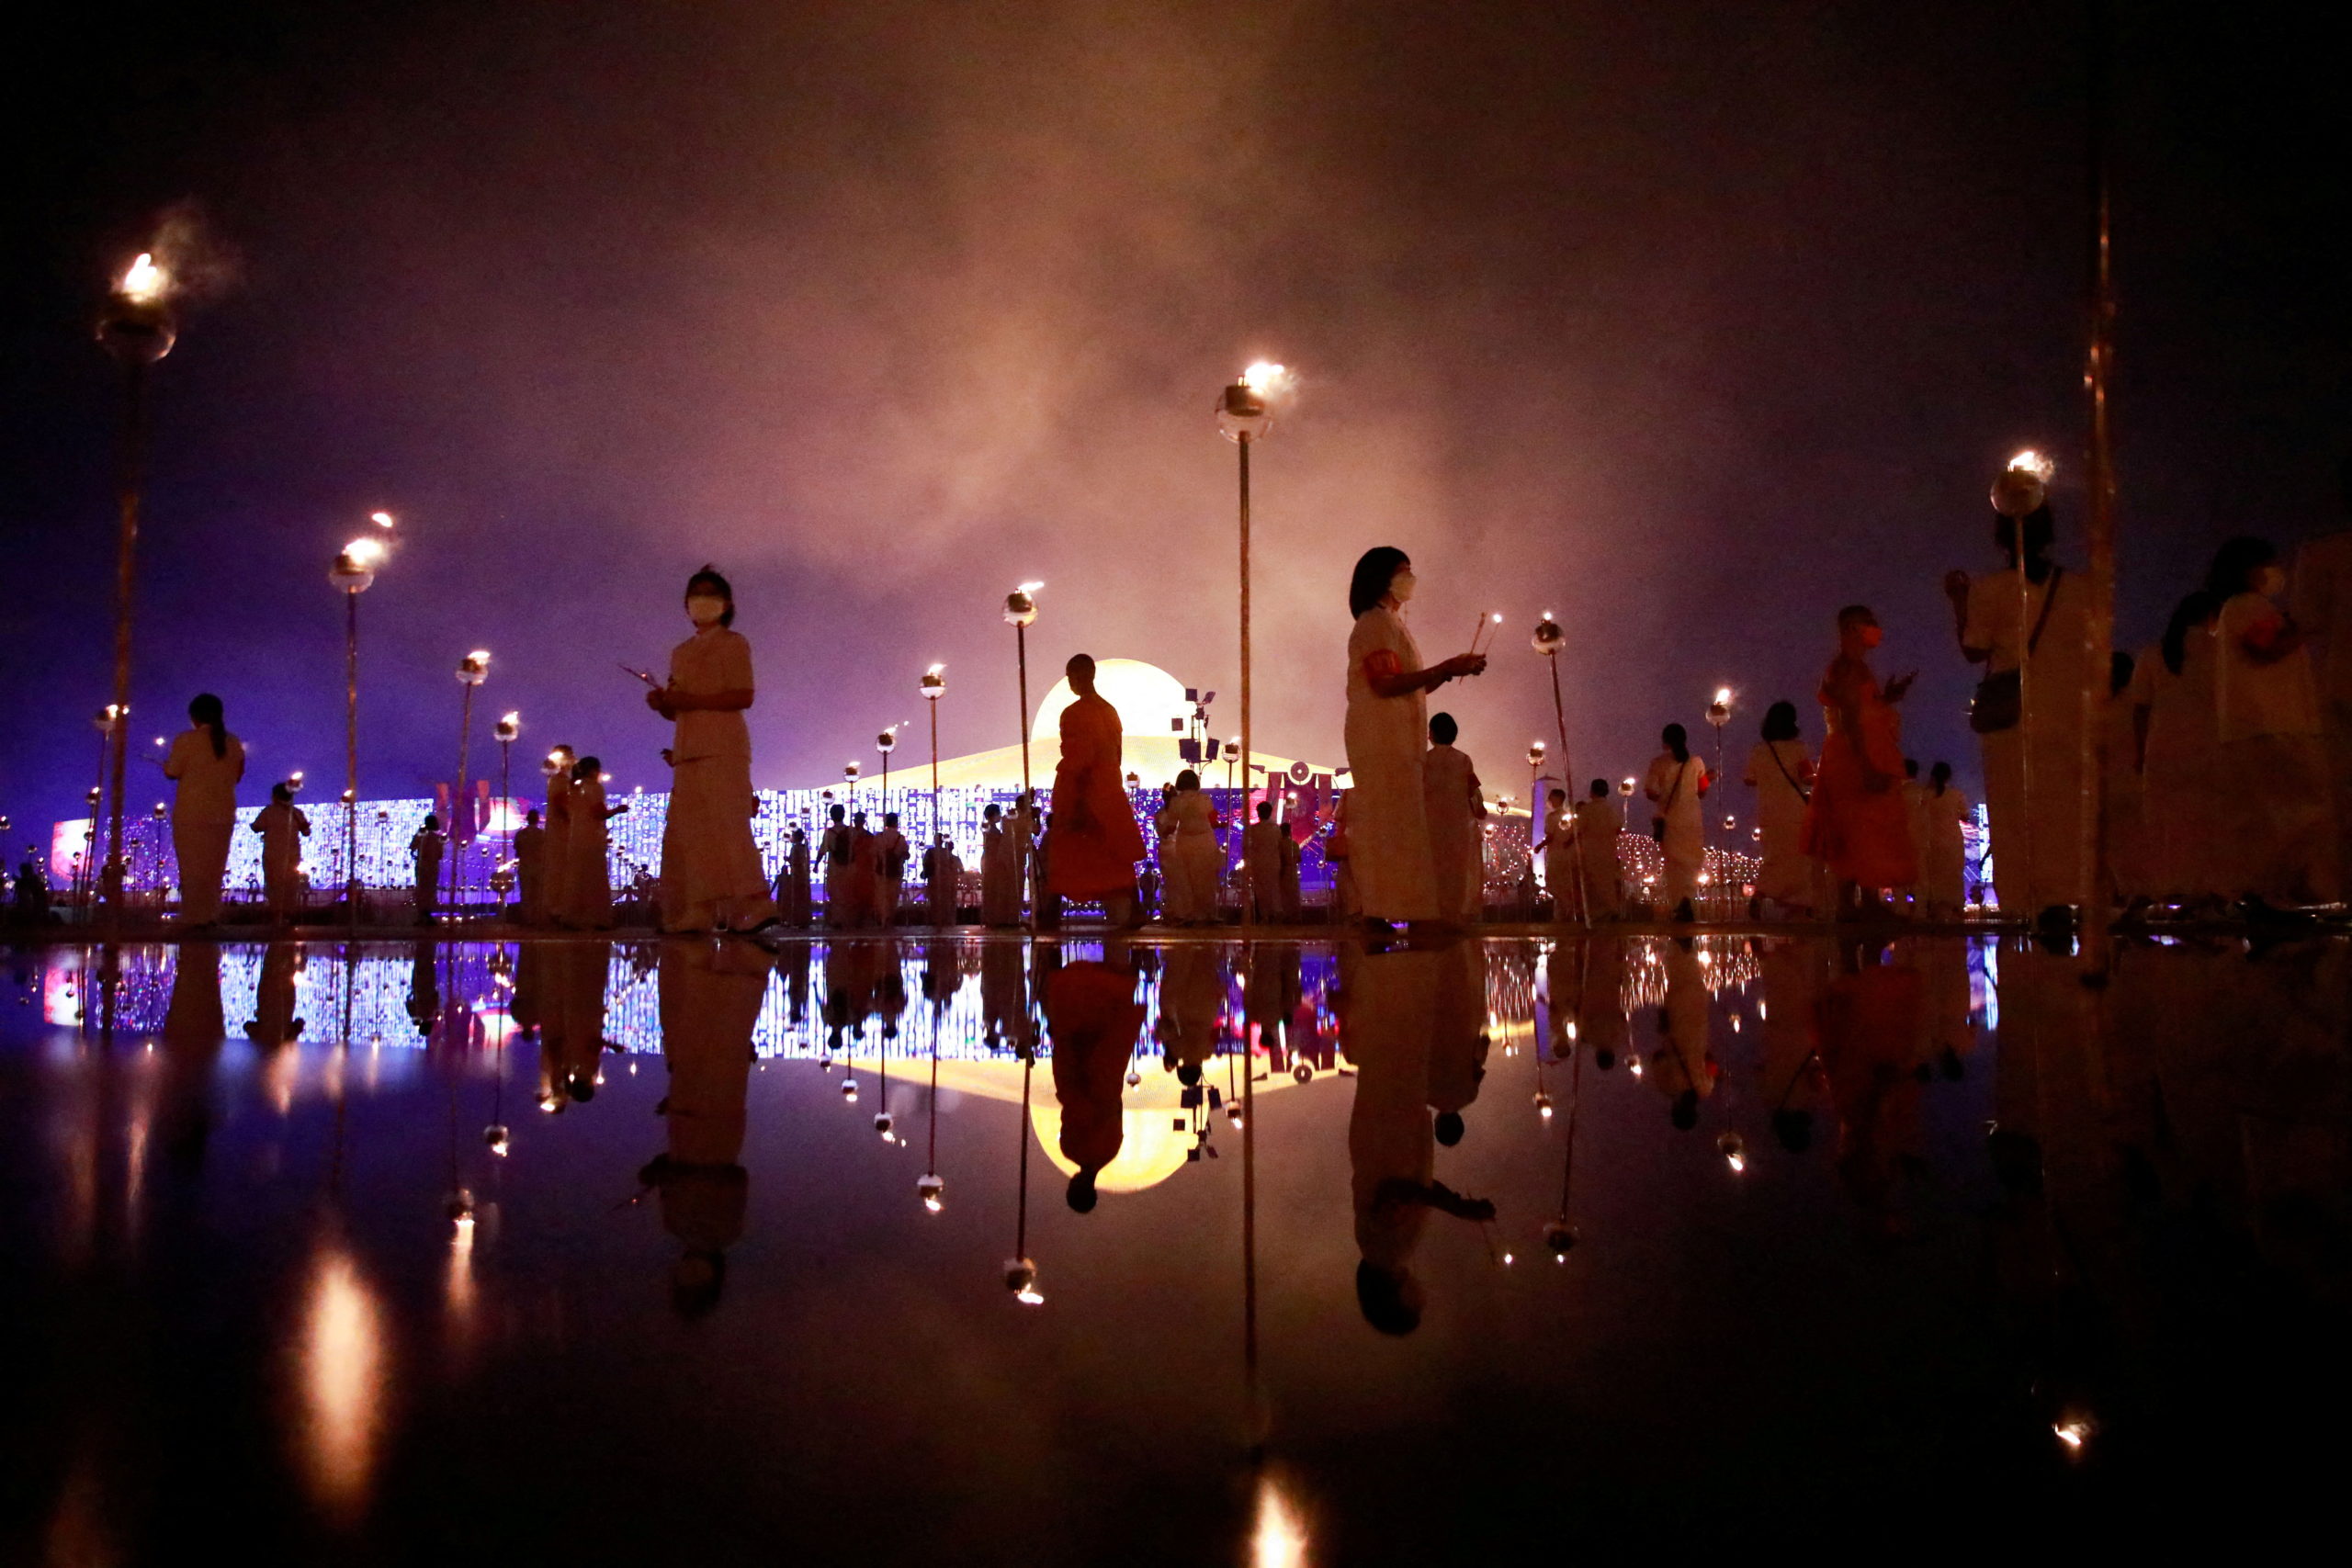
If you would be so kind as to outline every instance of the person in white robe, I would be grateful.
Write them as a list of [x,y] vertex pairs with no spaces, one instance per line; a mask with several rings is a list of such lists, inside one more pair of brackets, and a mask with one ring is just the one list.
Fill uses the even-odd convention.
[[224,728],[224,707],[219,696],[207,693],[193,698],[187,709],[192,727],[175,738],[163,764],[165,776],[177,784],[170,820],[180,892],[181,922],[189,926],[211,925],[220,919],[222,885],[235,826],[236,787],[244,772],[245,753],[242,741]]
[[560,745],[552,749],[542,764],[547,779],[543,877],[535,924],[551,921],[556,912],[564,907],[570,867],[569,841],[571,819],[571,773],[578,757],[570,745]]
[[555,913],[556,923],[578,930],[606,931],[615,923],[609,869],[609,818],[627,812],[628,806],[609,807],[599,758],[586,755],[575,763],[570,806],[571,822],[566,843],[569,863],[565,879],[565,902]]
[[1548,792],[1541,842],[1535,847],[1542,859],[1544,886],[1551,901],[1552,919],[1558,923],[1582,919],[1584,905],[1578,883],[1577,832],[1577,818],[1565,789],[1554,788]]
[[1423,757],[1424,802],[1440,919],[1459,924],[1476,919],[1483,902],[1484,878],[1481,823],[1487,815],[1473,761],[1454,745],[1459,728],[1451,714],[1440,713],[1430,718],[1428,731],[1431,745]]
[[2021,604],[2015,520],[1996,514],[1995,539],[2009,564],[2003,570],[1973,580],[1963,570],[1947,574],[1946,590],[1953,604],[1963,656],[1993,675],[2023,670],[2019,722],[1980,737],[1997,894],[2002,909],[2012,916],[2060,918],[2086,897],[2081,802],[2085,783],[2084,730],[2090,673],[2086,649],[2089,599],[2086,585],[2053,560],[2054,523],[2046,505],[2024,517],[2025,586]]
[[1588,797],[1575,807],[1575,840],[1582,882],[1580,890],[1593,919],[1616,919],[1623,911],[1623,874],[1620,851],[1623,823],[1618,807],[1612,803],[1607,779],[1591,779]]
[[910,849],[900,829],[899,814],[885,813],[883,832],[877,836],[876,852],[879,873],[878,897],[880,922],[886,929],[895,925],[903,892],[906,869],[911,856]]
[[2217,913],[2225,895],[2228,829],[2217,818],[2226,805],[2219,758],[2218,708],[2215,685],[2220,602],[2200,589],[2186,596],[2175,609],[2154,658],[2140,660],[2134,669],[2134,698],[2144,728],[2142,814],[2147,835],[2149,890],[2154,897],[2203,913]]
[[1761,728],[1761,739],[1749,753],[1742,781],[1757,792],[1756,818],[1760,832],[1760,863],[1756,883],[1756,902],[1769,902],[1783,912],[1805,916],[1826,906],[1827,888],[1820,862],[1804,852],[1800,841],[1816,765],[1801,737],[1796,705],[1782,699],[1768,707]]
[[[2352,530],[2335,532],[2304,543],[2296,558],[2290,603],[2296,623],[2311,645],[2321,712],[2322,738],[2327,758],[2339,855],[2339,885],[2352,889]],[[2346,458],[2342,473],[2346,502],[2352,502],[2352,458]]]
[[1287,910],[1283,892],[1283,845],[1289,839],[1287,825],[1274,820],[1274,803],[1261,800],[1257,807],[1257,820],[1244,829],[1244,858],[1249,896],[1251,901],[1254,919],[1261,923],[1283,923],[1292,918]]
[[981,909],[982,923],[991,927],[1018,927],[1022,921],[1022,908],[1014,850],[999,806],[991,803],[983,812],[981,870],[982,888]]
[[1672,919],[1688,922],[1695,918],[1694,899],[1704,858],[1704,825],[1702,801],[1711,784],[1704,762],[1689,750],[1686,729],[1679,724],[1668,724],[1661,733],[1665,750],[1648,766],[1643,787],[1644,797],[1652,803],[1653,834],[1661,842],[1665,863],[1660,896]]
[[[1924,865],[1925,844],[1928,828],[1926,800],[1927,784],[1919,778],[1919,763],[1916,758],[1905,757],[1904,761],[1905,775],[1901,787],[1907,833],[1915,866]],[[1919,885],[1916,882],[1898,890],[1916,908],[1924,901]]]
[[1349,863],[1362,919],[1375,925],[1438,919],[1440,906],[1425,808],[1423,753],[1427,728],[1426,694],[1452,680],[1483,673],[1487,660],[1483,654],[1464,653],[1426,669],[1403,615],[1418,584],[1408,556],[1393,547],[1379,547],[1360,557],[1351,576],[1349,601],[1354,623],[1349,642],[1345,734],[1350,770]]
[[1966,856],[1963,829],[1970,807],[1960,790],[1951,784],[1952,769],[1949,761],[1935,762],[1921,800],[1924,829],[1921,846],[1920,911],[1929,919],[1958,919],[1966,908]]
[[1201,787],[1197,773],[1188,768],[1178,774],[1175,788],[1156,819],[1161,826],[1160,860],[1167,886],[1165,917],[1170,923],[1183,925],[1208,924],[1216,919],[1223,855],[1216,835],[1216,822],[1213,804]]
[[306,815],[294,805],[292,784],[281,783],[273,786],[270,803],[258,812],[251,829],[263,840],[262,862],[266,905],[274,921],[290,921],[301,913],[301,839],[309,835],[311,827]]
[[2223,545],[2208,577],[2207,591],[2222,601],[2218,630],[2216,692],[2222,761],[2237,828],[2228,838],[2235,872],[2229,886],[2243,895],[2245,912],[2258,919],[2286,905],[2335,903],[2341,896],[2340,864],[2315,675],[2300,627],[2276,603],[2288,586],[2274,550],[2265,540],[2241,536]]
[[662,849],[661,918],[664,931],[752,931],[775,923],[776,913],[751,827],[757,805],[751,780],[751,746],[744,714],[757,695],[750,646],[731,626],[736,609],[728,580],[707,566],[687,580],[683,603],[696,631],[672,651],[667,686],[647,694],[648,706],[675,726],[670,758],[673,774]]
[[927,916],[931,924],[943,927],[955,924],[957,918],[958,887],[963,869],[947,835],[940,833],[932,848],[926,852],[923,863],[926,883]]

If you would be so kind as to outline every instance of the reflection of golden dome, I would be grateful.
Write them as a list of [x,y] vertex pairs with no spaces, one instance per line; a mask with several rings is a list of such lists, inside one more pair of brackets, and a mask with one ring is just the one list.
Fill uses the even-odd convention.
[[[1193,1135],[1173,1125],[1185,1113],[1179,1103],[1182,1086],[1157,1063],[1144,1061],[1142,1084],[1126,1090],[1123,1099],[1122,1144],[1118,1156],[1098,1175],[1097,1190],[1109,1194],[1139,1191],[1165,1180],[1184,1166]],[[1021,1100],[1023,1068],[1017,1058],[1004,1057],[983,1060],[942,1060],[937,1081],[940,1089],[1016,1105]],[[1031,1085],[1030,1127],[1049,1161],[1067,1176],[1077,1169],[1060,1152],[1061,1111],[1053,1089],[1050,1060],[1039,1058]],[[1257,1100],[1301,1087],[1284,1074],[1254,1085]],[[927,1058],[900,1058],[893,1063],[895,1082],[909,1073],[928,1077]],[[851,1061],[849,1069],[862,1077],[878,1069],[878,1062],[867,1056]],[[1230,1138],[1236,1135],[1223,1108],[1212,1113],[1218,1134]],[[1336,1074],[1318,1074],[1315,1083],[1338,1082]]]
[[[1096,668],[1096,691],[1120,713],[1123,734],[1165,739],[1174,733],[1170,721],[1188,719],[1193,709],[1182,682],[1155,665],[1137,660],[1114,658],[1099,660]],[[1075,693],[1065,676],[1048,691],[1035,713],[1031,732],[1032,739],[1058,739],[1060,715],[1075,699]]]
[[[1176,1126],[1185,1114],[1177,1102],[1180,1087],[1172,1075],[1156,1072],[1125,1097],[1121,1117],[1122,1141],[1118,1155],[1097,1175],[1096,1189],[1104,1194],[1140,1191],[1170,1178],[1186,1163],[1186,1151],[1194,1145],[1192,1134]],[[1045,1094],[1033,1093],[1029,1121],[1040,1147],[1051,1163],[1066,1175],[1075,1175],[1078,1168],[1060,1152],[1061,1108],[1046,1085]]]

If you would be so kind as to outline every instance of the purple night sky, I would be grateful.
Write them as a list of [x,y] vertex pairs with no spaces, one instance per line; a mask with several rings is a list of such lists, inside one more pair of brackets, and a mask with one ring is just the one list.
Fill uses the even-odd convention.
[[[1424,653],[1458,652],[1481,609],[1506,613],[1491,673],[1442,694],[1491,788],[1523,795],[1525,741],[1550,728],[1549,691],[1525,630],[1548,607],[1567,625],[1570,733],[1578,773],[1632,772],[1723,682],[1741,691],[1737,754],[1769,699],[1809,701],[1840,604],[1871,602],[1889,626],[1881,673],[1919,668],[1908,749],[1976,772],[1940,576],[1991,568],[1986,483],[2019,446],[2056,452],[2063,553],[2079,559],[2083,21],[2075,6],[937,3],[318,6],[272,3],[55,12],[18,48],[10,106],[21,168],[5,238],[0,641],[14,694],[0,762],[14,850],[81,806],[108,683],[116,380],[87,324],[107,281],[172,214],[207,279],[162,374],[141,582],[133,751],[212,689],[253,752],[248,795],[296,766],[330,799],[342,772],[341,606],[324,568],[377,506],[401,516],[401,547],[364,602],[363,793],[417,795],[454,772],[460,655],[492,649],[474,765],[494,764],[487,717],[519,707],[532,752],[560,739],[602,754],[619,786],[665,787],[662,731],[616,660],[656,665],[685,630],[679,590],[706,559],[732,574],[762,678],[753,776],[762,786],[827,781],[888,721],[922,717],[918,673],[947,661],[942,745],[952,755],[1018,737],[1006,589],[1042,577],[1035,694],[1071,650],[1146,659],[1221,694],[1216,728],[1235,729],[1233,455],[1211,418],[1217,389],[1254,356],[1293,366],[1304,391],[1257,461],[1260,743],[1340,761],[1347,568],[1363,547],[1393,542],[1417,558]],[[2331,54],[2281,13],[2133,6],[2118,52],[2120,645],[2143,644],[2226,533],[2298,539],[2341,523],[2335,470],[2346,444],[2344,139]],[[134,809],[163,786],[135,770]]]

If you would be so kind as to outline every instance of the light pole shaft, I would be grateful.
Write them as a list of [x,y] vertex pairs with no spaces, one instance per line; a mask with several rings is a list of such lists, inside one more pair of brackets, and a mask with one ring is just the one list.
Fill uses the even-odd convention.
[[469,785],[470,713],[475,688],[474,683],[467,682],[465,687],[461,709],[461,744],[456,792],[452,799],[448,829],[449,878],[449,900],[452,918],[456,916],[464,840],[458,830],[459,814],[467,809],[466,793]]
[[2086,536],[2090,598],[2086,631],[2087,681],[2082,696],[2085,756],[2081,804],[2084,954],[2087,970],[2103,975],[2110,964],[2109,870],[2106,841],[2106,727],[2098,719],[2110,680],[2115,562],[2114,480],[2109,401],[2114,317],[2111,268],[2111,210],[2107,147],[2112,18],[2107,0],[2092,0],[2087,137],[2089,231],[2089,339],[2086,380],[2089,404]]
[[935,846],[941,833],[938,768],[937,698],[929,703],[929,719],[932,785],[932,836]]
[[119,526],[113,682],[115,713],[108,773],[110,779],[106,861],[102,885],[106,898],[118,922],[124,913],[123,807],[126,781],[136,562],[141,508],[141,481],[146,434],[148,367],[135,361],[127,367],[124,439],[119,486]]
[[346,818],[345,849],[346,895],[349,922],[356,937],[359,922],[360,879],[356,861],[356,816],[359,801],[356,756],[358,682],[358,653],[357,590],[346,588]]
[[[1246,430],[1238,435],[1239,678],[1241,722],[1239,770],[1241,796],[1241,829],[1245,843],[1253,815],[1250,809],[1252,726],[1250,436]],[[1252,924],[1252,901],[1248,883],[1245,856],[1245,884],[1239,902],[1241,924],[1246,928]]]

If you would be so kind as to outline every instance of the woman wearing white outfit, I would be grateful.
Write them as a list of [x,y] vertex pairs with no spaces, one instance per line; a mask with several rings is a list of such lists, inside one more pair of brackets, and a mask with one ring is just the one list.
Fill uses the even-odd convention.
[[1796,705],[1782,699],[1772,704],[1763,718],[1760,739],[1747,760],[1742,781],[1757,791],[1757,819],[1760,833],[1761,861],[1756,882],[1756,899],[1770,901],[1792,912],[1809,913],[1823,903],[1822,866],[1800,844],[1815,765],[1800,736]]
[[225,729],[222,699],[208,692],[194,698],[187,708],[192,727],[175,738],[164,764],[164,773],[177,784],[172,815],[172,833],[181,890],[182,921],[189,925],[209,925],[220,919],[222,885],[235,826],[236,787],[244,772],[245,755],[241,740]]
[[775,908],[750,825],[756,807],[750,773],[751,750],[744,713],[756,699],[749,642],[730,628],[735,613],[730,586],[723,576],[707,566],[688,580],[684,606],[697,630],[671,654],[668,685],[647,694],[648,706],[676,725],[669,756],[674,774],[663,836],[660,901],[662,927],[667,931],[747,931],[775,923]]
[[[2089,592],[2051,558],[2055,524],[2045,503],[2017,519],[1996,513],[1994,538],[2009,563],[2004,570],[1973,581],[1962,570],[1947,576],[1963,655],[1993,676],[2023,671],[2022,694],[2016,723],[1979,734],[1994,859],[2001,906],[2008,912],[2061,919],[2086,897],[2081,813],[2084,776],[2084,726],[2089,669],[2085,658]],[[2021,531],[2024,542],[2024,590],[2021,603],[2017,543]]]
[[2247,913],[2260,918],[2283,903],[2334,903],[2340,896],[2333,796],[2323,740],[2317,686],[2301,630],[2275,602],[2287,587],[2273,547],[2265,540],[2241,536],[2227,542],[2217,555],[2205,587],[2222,602],[2218,628],[2216,693],[2221,756],[2237,826],[2228,839],[2236,873],[2230,885],[2244,895]]
[[1932,919],[1959,919],[1966,908],[1966,858],[1963,828],[1970,809],[1964,796],[1951,783],[1951,764],[1939,761],[1930,771],[1930,781],[1920,795],[1924,829],[1921,843],[1919,897],[1924,912]]
[[1355,622],[1349,643],[1345,737],[1351,773],[1349,796],[1349,857],[1360,913],[1369,924],[1435,920],[1440,908],[1424,801],[1423,750],[1427,730],[1426,694],[1453,679],[1483,672],[1485,655],[1463,654],[1426,670],[1402,614],[1417,585],[1409,559],[1402,550],[1382,546],[1366,552],[1353,569],[1349,603]]
[[1695,919],[1694,900],[1704,855],[1704,827],[1701,799],[1711,784],[1704,763],[1689,750],[1687,733],[1679,724],[1669,724],[1661,734],[1666,750],[1649,765],[1644,786],[1645,797],[1653,803],[1654,830],[1663,848],[1665,863],[1662,896],[1675,919],[1688,921]]
[[2221,603],[2201,589],[2186,596],[2174,611],[2154,659],[2141,660],[2134,670],[2135,699],[2144,728],[2142,812],[2149,840],[2149,893],[2159,901],[2217,908],[2227,879],[2222,863],[2230,829],[2217,816],[2228,804],[2219,768],[2215,633]]
[[1178,774],[1175,788],[1154,820],[1160,835],[1159,852],[1165,886],[1165,913],[1170,923],[1187,925],[1210,923],[1216,918],[1216,900],[1223,859],[1216,835],[1216,821],[1212,803],[1201,790],[1197,773],[1188,768]]

